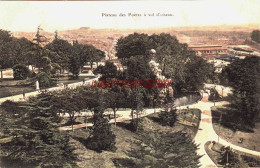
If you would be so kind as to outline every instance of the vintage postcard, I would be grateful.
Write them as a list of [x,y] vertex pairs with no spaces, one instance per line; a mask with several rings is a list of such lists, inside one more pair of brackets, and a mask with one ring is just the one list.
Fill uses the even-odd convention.
[[197,168],[220,167],[231,168],[260,167],[260,0],[215,0],[119,1],[0,1],[0,167],[5,168],[171,168]]

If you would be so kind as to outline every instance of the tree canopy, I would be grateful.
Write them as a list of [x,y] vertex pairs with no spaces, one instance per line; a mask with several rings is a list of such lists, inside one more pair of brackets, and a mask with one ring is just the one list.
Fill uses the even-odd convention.
[[[128,74],[137,74],[133,76],[139,78],[146,74],[142,72],[148,72],[149,68],[143,62],[144,59],[147,62],[149,61],[149,51],[154,48],[156,52],[155,56],[155,60],[159,63],[162,70],[162,74],[173,81],[172,84],[176,94],[181,94],[187,92],[193,91],[197,91],[202,88],[204,83],[212,71],[212,67],[204,60],[201,58],[196,56],[194,52],[189,50],[187,44],[180,43],[176,37],[169,34],[162,33],[158,35],[156,34],[151,35],[134,33],[127,36],[119,39],[116,48],[118,58],[121,59],[122,63],[127,66],[127,70]],[[130,64],[135,61],[138,64]],[[141,69],[138,71],[135,69],[137,68]],[[142,71],[142,69],[147,69],[146,71]],[[143,59],[140,59],[141,56]]]
[[260,58],[258,57],[254,56],[252,57],[247,57],[243,60],[238,60],[234,62],[228,66],[222,71],[222,75],[228,79],[229,85],[233,88],[232,109],[233,109],[232,114],[240,120],[241,126],[248,126],[253,127],[255,122],[259,117],[260,108],[259,104],[260,96],[259,98],[260,92]]
[[253,30],[251,34],[251,39],[256,42],[259,43],[260,43],[260,31],[258,30]]

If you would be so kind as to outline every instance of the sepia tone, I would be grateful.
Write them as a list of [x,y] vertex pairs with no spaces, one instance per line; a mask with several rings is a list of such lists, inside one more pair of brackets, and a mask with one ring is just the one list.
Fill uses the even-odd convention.
[[260,2],[256,0],[198,1],[182,1],[44,1],[40,2],[26,1],[0,1],[0,146],[0,168],[68,168],[125,168],[129,167],[145,168],[190,167],[195,168],[222,167],[229,168],[260,167],[260,22]]

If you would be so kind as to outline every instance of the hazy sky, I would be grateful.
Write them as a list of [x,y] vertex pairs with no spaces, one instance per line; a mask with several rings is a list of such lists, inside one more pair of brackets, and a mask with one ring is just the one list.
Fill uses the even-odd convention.
[[[105,28],[137,28],[160,27],[186,26],[203,25],[230,24],[246,24],[251,23],[256,24],[260,24],[260,0],[199,0],[189,1],[184,1],[105,1],[88,1],[74,2],[70,1],[48,2],[22,2],[0,1],[0,29],[5,29],[13,31],[35,31],[38,25],[39,25],[47,31],[71,29],[82,27]],[[127,15],[131,13],[141,14],[142,16],[130,17],[129,16],[121,17],[102,17],[102,13],[111,14],[118,14],[123,13]],[[164,14],[172,14],[175,16],[156,16],[157,13]],[[155,16],[144,16],[144,13],[155,14]]]

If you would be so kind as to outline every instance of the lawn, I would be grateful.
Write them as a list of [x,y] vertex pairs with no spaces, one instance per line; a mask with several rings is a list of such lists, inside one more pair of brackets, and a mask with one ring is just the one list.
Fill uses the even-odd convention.
[[[255,167],[259,167],[260,165],[260,158],[255,157],[250,155],[246,155],[242,153],[235,151],[231,151],[232,155],[236,158],[236,166],[240,168]],[[219,167],[224,167],[224,165],[220,163],[219,164],[219,159],[221,158],[223,154],[221,149],[224,147],[224,146],[218,143],[213,144],[212,142],[207,142],[204,147],[207,153],[214,163]],[[229,157],[230,161],[231,160],[230,158],[232,157]]]
[[179,120],[177,122],[180,124],[185,125],[190,127],[190,130],[191,128],[196,135],[199,126],[201,115],[201,111],[198,109],[181,109],[177,111],[178,115],[177,119]]
[[[137,147],[134,144],[135,139],[138,135],[128,129],[128,124],[129,126],[130,121],[126,121],[118,124],[116,128],[112,123],[111,128],[113,132],[116,136],[116,145],[117,149],[116,152],[105,151],[101,153],[98,153],[92,150],[87,149],[78,139],[83,138],[87,138],[90,134],[91,128],[74,130],[74,132],[70,132],[71,138],[70,143],[76,148],[75,152],[78,156],[79,160],[77,163],[79,167],[84,168],[98,168],[96,167],[105,168],[123,168],[132,166],[131,162],[126,154],[127,151],[131,149],[131,147]],[[152,131],[169,132],[167,131],[175,132],[182,131],[188,133],[192,138],[196,135],[192,127],[191,127],[176,123],[174,127],[162,126],[159,122],[155,121],[155,118],[158,118],[158,113],[149,115],[143,118],[142,124],[145,131]]]
[[0,83],[0,98],[11,96],[19,94],[22,94],[24,92],[30,92],[35,91],[35,87],[34,87],[33,83],[27,80],[19,80],[7,79],[3,79]]
[[[233,127],[226,124],[222,122],[221,121],[219,125],[219,121],[222,111],[222,118],[228,117],[226,115],[228,112],[229,107],[223,106],[217,106],[212,108],[213,123],[213,127],[216,133],[222,138],[233,144],[246,148],[253,150],[260,151],[260,122],[256,123],[255,127],[253,130],[253,132],[251,131],[234,130]],[[236,123],[236,121],[232,121],[234,122],[235,125]],[[229,124],[232,125],[231,121]]]
[[[16,80],[9,78],[11,79],[9,79],[6,78],[1,81],[0,82],[0,98],[12,96],[24,93],[32,92],[35,91],[35,83],[30,80]],[[79,77],[79,79],[74,80],[68,79],[70,78],[66,76],[64,77],[55,78],[56,84],[55,83],[52,87],[58,86],[56,85],[59,83],[68,84],[72,83],[79,82],[83,81],[83,79],[90,79],[94,77]]]

